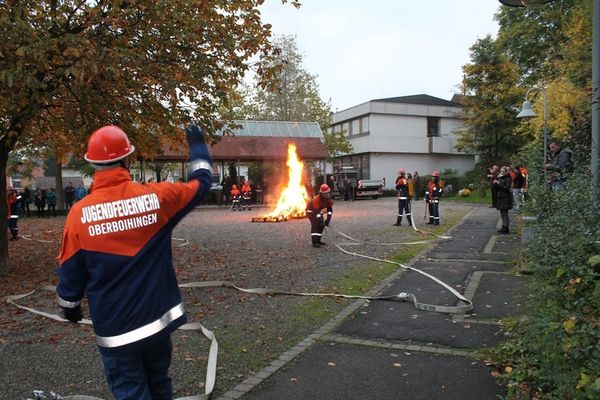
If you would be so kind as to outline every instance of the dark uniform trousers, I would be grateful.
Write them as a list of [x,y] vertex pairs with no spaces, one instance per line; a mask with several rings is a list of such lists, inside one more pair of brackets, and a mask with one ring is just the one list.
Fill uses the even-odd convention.
[[439,225],[440,224],[439,203],[439,198],[435,198],[428,200],[429,214],[429,224]]

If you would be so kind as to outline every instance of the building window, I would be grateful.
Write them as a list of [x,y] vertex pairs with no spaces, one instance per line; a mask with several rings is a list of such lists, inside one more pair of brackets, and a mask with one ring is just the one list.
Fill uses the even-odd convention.
[[370,158],[369,154],[363,154],[361,158],[361,179],[369,179],[371,178],[370,173]]
[[440,118],[436,117],[427,117],[427,137],[436,137],[440,136],[439,128],[440,122]]
[[361,133],[365,133],[369,132],[369,117],[367,116],[361,118]]
[[352,127],[352,135],[357,135],[361,133],[360,126],[360,120],[358,119],[354,119],[356,120],[353,120],[351,125]]
[[350,124],[348,122],[344,122],[342,126],[342,130],[346,131],[345,132],[345,136],[349,136],[351,135]]

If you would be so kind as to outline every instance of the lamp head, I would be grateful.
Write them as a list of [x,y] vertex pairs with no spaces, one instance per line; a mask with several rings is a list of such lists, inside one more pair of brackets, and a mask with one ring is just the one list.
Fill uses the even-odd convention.
[[552,1],[554,0],[499,0],[502,4],[507,6],[514,7],[533,7],[541,5]]
[[537,113],[534,112],[532,108],[532,104],[528,101],[527,100],[523,102],[522,108],[518,115],[515,117],[520,118],[532,118],[537,117]]

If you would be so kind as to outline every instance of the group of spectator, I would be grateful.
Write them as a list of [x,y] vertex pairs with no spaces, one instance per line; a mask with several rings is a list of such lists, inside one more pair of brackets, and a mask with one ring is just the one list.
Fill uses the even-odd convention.
[[[527,188],[527,182],[528,172],[522,165],[506,166],[499,167],[498,165],[495,165],[488,170],[488,177],[490,184],[492,203],[489,208],[503,208],[512,209],[514,204],[515,212],[519,213],[521,209],[522,198]],[[501,189],[496,182],[499,176],[508,176],[509,179],[507,187]]]
[[[356,197],[356,188],[353,184],[353,182],[346,177],[337,182],[337,189],[339,193],[340,199],[346,201],[355,201]],[[329,185],[330,189],[334,190],[331,185]],[[334,180],[335,183],[335,176],[331,176]]]
[[[509,234],[509,222],[508,211],[514,208],[516,214],[521,211],[524,194],[527,188],[528,171],[521,165],[499,167],[495,165],[487,171],[489,179],[492,197],[492,204],[490,207],[497,208],[500,212],[502,220],[502,228],[497,232],[505,234]],[[561,144],[554,140],[549,143],[550,153],[550,159],[545,162],[543,166],[549,189],[553,191],[561,190],[567,178],[573,167],[570,150],[562,148]]]
[[[38,218],[57,216],[57,205],[58,199],[56,191],[53,187],[47,189],[43,187],[32,189],[26,186],[20,194],[17,189],[13,189],[14,193],[20,195],[18,207],[19,213],[19,217],[30,217],[34,211]],[[88,193],[82,182],[76,187],[72,186],[72,182],[68,182],[64,189],[64,199],[65,209],[68,211],[74,203],[82,199]]]
[[[10,240],[18,240],[19,234],[18,219],[24,217],[30,217],[32,213],[32,206],[35,206],[37,217],[41,218],[53,216],[57,216],[56,205],[57,207],[57,194],[54,188],[47,189],[43,187],[38,187],[33,190],[27,187],[20,193],[18,190],[12,187],[8,187],[7,190],[8,227],[11,234]],[[82,183],[74,189],[70,181],[64,189],[65,195],[65,204],[67,211],[77,201],[81,200],[87,193]],[[47,214],[46,207],[48,208]]]
[[[561,189],[573,167],[573,163],[571,157],[571,151],[562,147],[558,141],[552,140],[549,145],[550,152],[549,156],[549,160],[545,161],[543,167],[549,189],[555,191]],[[511,207],[514,202],[515,212],[520,212],[523,195],[527,188],[528,171],[521,165],[514,166],[504,166],[506,173],[511,178],[510,187],[512,198]],[[502,169],[495,165],[488,170],[487,178],[489,179],[492,197],[492,203],[490,207],[498,207],[498,188],[493,184]]]

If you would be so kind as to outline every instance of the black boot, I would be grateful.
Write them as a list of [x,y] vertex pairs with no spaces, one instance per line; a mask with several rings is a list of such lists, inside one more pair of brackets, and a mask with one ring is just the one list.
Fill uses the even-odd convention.
[[502,228],[501,229],[497,231],[497,233],[504,234],[509,234],[509,231],[508,226],[502,226]]
[[396,223],[395,222],[394,226],[401,226],[402,218],[403,217],[399,216],[398,215]]
[[317,243],[321,246],[325,246],[326,244],[326,243],[322,241],[322,236],[319,236],[317,239]]
[[413,226],[412,220],[411,216],[407,215],[408,226],[411,227]]

